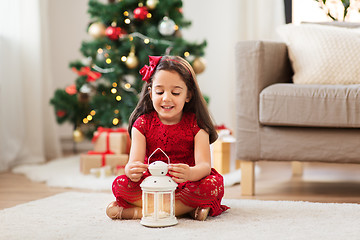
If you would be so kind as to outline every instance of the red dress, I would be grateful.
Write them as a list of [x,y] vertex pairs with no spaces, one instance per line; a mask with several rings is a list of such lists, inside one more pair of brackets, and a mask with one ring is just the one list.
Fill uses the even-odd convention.
[[[184,163],[193,166],[195,165],[194,152],[194,138],[200,129],[195,118],[195,114],[191,113],[184,113],[180,122],[173,125],[166,125],[161,122],[155,111],[141,116],[135,122],[133,126],[141,132],[146,137],[146,154],[144,162],[148,164],[148,158],[157,148],[161,148],[169,157],[171,163]],[[210,215],[215,216],[220,214],[224,211],[228,209],[228,207],[220,204],[224,194],[223,178],[214,168],[209,175],[198,181],[193,182],[189,181],[179,184],[175,192],[175,199],[180,201],[184,204],[194,208],[199,207],[210,207]],[[141,199],[141,189],[139,185],[149,174],[147,171],[139,182],[133,182],[125,175],[118,176],[114,181],[112,186],[113,192],[119,205],[128,208],[133,206],[128,202],[134,202]],[[168,161],[161,151],[157,151],[151,158],[149,164],[154,161],[161,160],[167,163]]]

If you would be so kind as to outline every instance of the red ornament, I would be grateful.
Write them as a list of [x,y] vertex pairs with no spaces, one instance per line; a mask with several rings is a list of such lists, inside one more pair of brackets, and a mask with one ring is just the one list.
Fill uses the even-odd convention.
[[105,33],[108,38],[112,40],[117,40],[121,37],[126,33],[124,30],[119,27],[108,26],[105,32]]
[[66,115],[66,111],[62,110],[58,110],[56,113],[57,117],[61,118],[65,116]]
[[144,20],[147,18],[147,14],[149,13],[146,7],[139,7],[137,8],[133,11],[134,15],[134,17],[135,19]]
[[69,85],[68,88],[67,86],[65,90],[67,94],[72,95],[76,94],[77,92],[76,86],[75,84],[71,84],[73,85]]

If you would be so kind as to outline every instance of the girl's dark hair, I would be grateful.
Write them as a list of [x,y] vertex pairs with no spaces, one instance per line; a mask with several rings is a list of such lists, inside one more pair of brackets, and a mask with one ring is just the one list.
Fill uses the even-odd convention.
[[144,114],[149,113],[155,110],[151,101],[150,94],[152,83],[153,78],[159,70],[173,71],[177,72],[181,77],[185,83],[187,87],[191,97],[190,101],[184,105],[183,112],[193,112],[196,117],[198,126],[206,131],[209,135],[209,142],[212,143],[217,139],[217,133],[214,126],[213,122],[211,118],[204,99],[200,91],[196,78],[194,71],[189,63],[184,59],[180,57],[176,56],[163,56],[159,62],[154,72],[149,81],[149,83],[145,83],[140,94],[140,98],[137,105],[131,115],[129,119],[129,125],[128,130],[131,135],[131,130],[134,123],[138,117]]

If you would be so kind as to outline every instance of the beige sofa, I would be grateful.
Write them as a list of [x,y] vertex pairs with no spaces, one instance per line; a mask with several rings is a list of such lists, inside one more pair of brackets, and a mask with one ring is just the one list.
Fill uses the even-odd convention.
[[236,115],[237,159],[241,161],[242,176],[241,181],[243,195],[255,195],[255,184],[254,167],[257,161],[323,162],[332,163],[360,163],[360,85],[312,85],[292,84],[293,71],[290,63],[286,44],[281,42],[253,41],[244,41],[238,43],[236,47],[236,94],[237,100]]

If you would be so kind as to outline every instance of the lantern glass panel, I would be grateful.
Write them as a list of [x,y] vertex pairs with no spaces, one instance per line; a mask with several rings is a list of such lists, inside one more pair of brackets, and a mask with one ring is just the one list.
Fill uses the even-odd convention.
[[144,217],[150,217],[154,215],[154,201],[155,193],[149,192],[145,192],[144,195],[144,201]]
[[172,205],[171,198],[171,192],[167,192],[163,193],[158,193],[157,196],[158,214],[158,218],[160,219],[169,217],[171,214],[171,203]]

